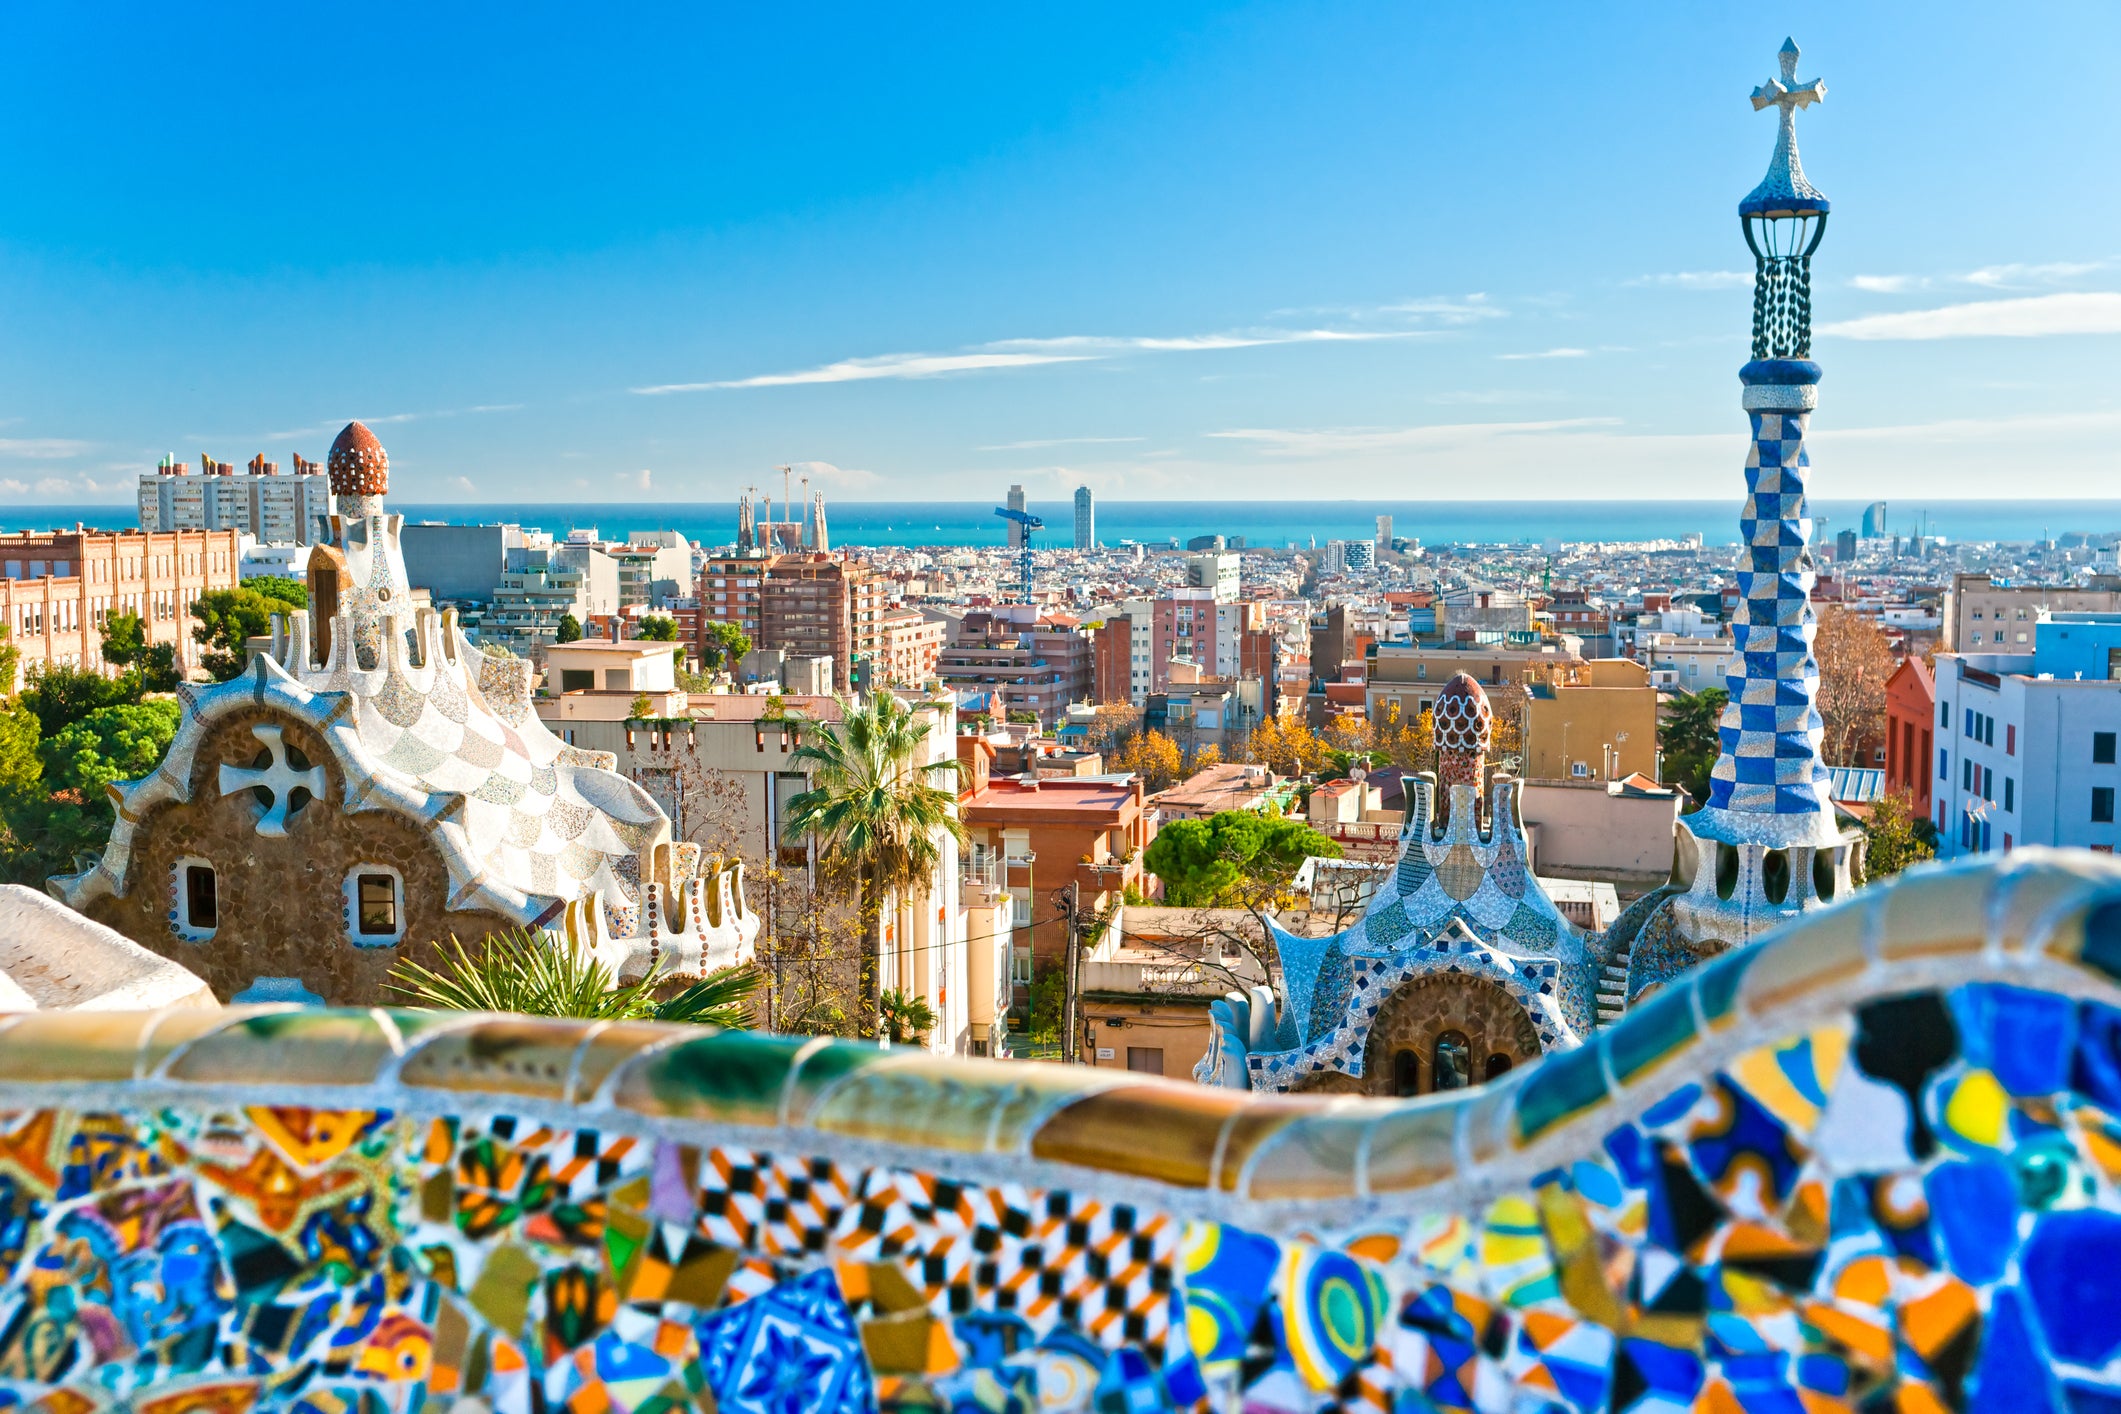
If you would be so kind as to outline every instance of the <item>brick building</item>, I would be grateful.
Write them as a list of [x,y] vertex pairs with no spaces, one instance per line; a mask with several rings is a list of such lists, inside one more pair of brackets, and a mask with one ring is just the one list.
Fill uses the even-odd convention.
[[236,587],[240,571],[237,530],[185,530],[160,533],[77,531],[0,535],[0,623],[19,652],[18,679],[6,688],[17,691],[23,675],[43,664],[102,669],[101,628],[110,613],[139,613],[148,643],[174,645],[179,666],[194,662],[198,649],[191,638],[190,606],[206,591]]
[[1142,859],[1152,832],[1140,777],[1001,779],[992,777],[993,749],[983,738],[957,737],[958,754],[968,770],[958,809],[969,835],[968,868],[996,871],[999,882],[1015,900],[1017,976],[1026,982],[1032,959],[1042,966],[1065,957],[1068,929],[1057,899],[1072,885],[1079,885],[1079,907],[1093,915],[1116,902],[1126,887],[1141,888],[1144,876]]
[[1933,734],[1937,719],[1935,683],[1930,667],[1919,657],[1908,657],[1895,669],[1886,682],[1886,730],[1885,781],[1888,792],[1907,793],[1913,800],[1913,813],[1926,819],[1932,814],[1932,789],[1935,776]]
[[917,609],[903,607],[885,611],[881,620],[878,682],[885,685],[912,687],[922,686],[934,678],[946,635],[944,622],[939,619],[929,619]]
[[837,690],[850,689],[857,659],[876,664],[883,654],[885,582],[864,562],[821,552],[772,555],[742,553],[709,557],[698,578],[699,623],[726,622],[741,626],[758,649],[782,649],[792,656],[831,658]]

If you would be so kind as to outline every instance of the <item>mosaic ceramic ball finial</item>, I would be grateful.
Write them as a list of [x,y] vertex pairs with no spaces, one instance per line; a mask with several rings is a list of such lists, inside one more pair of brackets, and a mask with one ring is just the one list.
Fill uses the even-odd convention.
[[1438,695],[1433,708],[1433,729],[1439,764],[1439,778],[1448,798],[1448,788],[1455,784],[1480,786],[1485,756],[1493,740],[1493,711],[1482,686],[1472,677],[1462,671],[1451,678]]
[[330,449],[327,460],[330,490],[336,497],[373,497],[387,494],[389,465],[387,453],[372,431],[359,421],[349,423],[338,435]]

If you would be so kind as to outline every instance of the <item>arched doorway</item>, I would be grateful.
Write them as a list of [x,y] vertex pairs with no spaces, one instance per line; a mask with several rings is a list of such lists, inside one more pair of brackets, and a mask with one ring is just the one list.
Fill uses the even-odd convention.
[[1503,986],[1487,978],[1457,973],[1432,973],[1406,981],[1393,991],[1371,1023],[1365,1049],[1364,1088],[1368,1094],[1388,1097],[1456,1089],[1493,1079],[1541,1055],[1544,1048],[1530,1014]]

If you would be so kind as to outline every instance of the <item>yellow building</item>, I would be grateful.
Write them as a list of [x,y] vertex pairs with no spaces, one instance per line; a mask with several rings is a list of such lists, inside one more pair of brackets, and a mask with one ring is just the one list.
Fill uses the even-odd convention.
[[1617,780],[1637,772],[1655,782],[1658,775],[1658,698],[1645,665],[1618,658],[1552,665],[1529,674],[1522,708],[1523,776],[1531,780]]

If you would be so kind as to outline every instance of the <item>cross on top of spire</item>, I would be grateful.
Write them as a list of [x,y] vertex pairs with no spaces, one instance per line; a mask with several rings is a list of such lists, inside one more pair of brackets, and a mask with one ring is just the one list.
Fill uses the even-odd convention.
[[1778,54],[1782,76],[1756,88],[1750,97],[1756,111],[1772,105],[1781,107],[1784,124],[1792,123],[1793,111],[1824,99],[1826,91],[1823,81],[1815,79],[1800,85],[1796,82],[1795,74],[1800,52],[1793,39],[1787,37]]
[[1800,52],[1793,39],[1787,39],[1778,54],[1781,75],[1754,89],[1750,99],[1756,111],[1773,106],[1779,109],[1779,128],[1776,148],[1766,177],[1740,205],[1741,215],[1808,215],[1824,213],[1828,208],[1827,198],[1806,180],[1797,153],[1794,132],[1794,112],[1826,98],[1826,86],[1818,78],[1800,84],[1795,78]]

